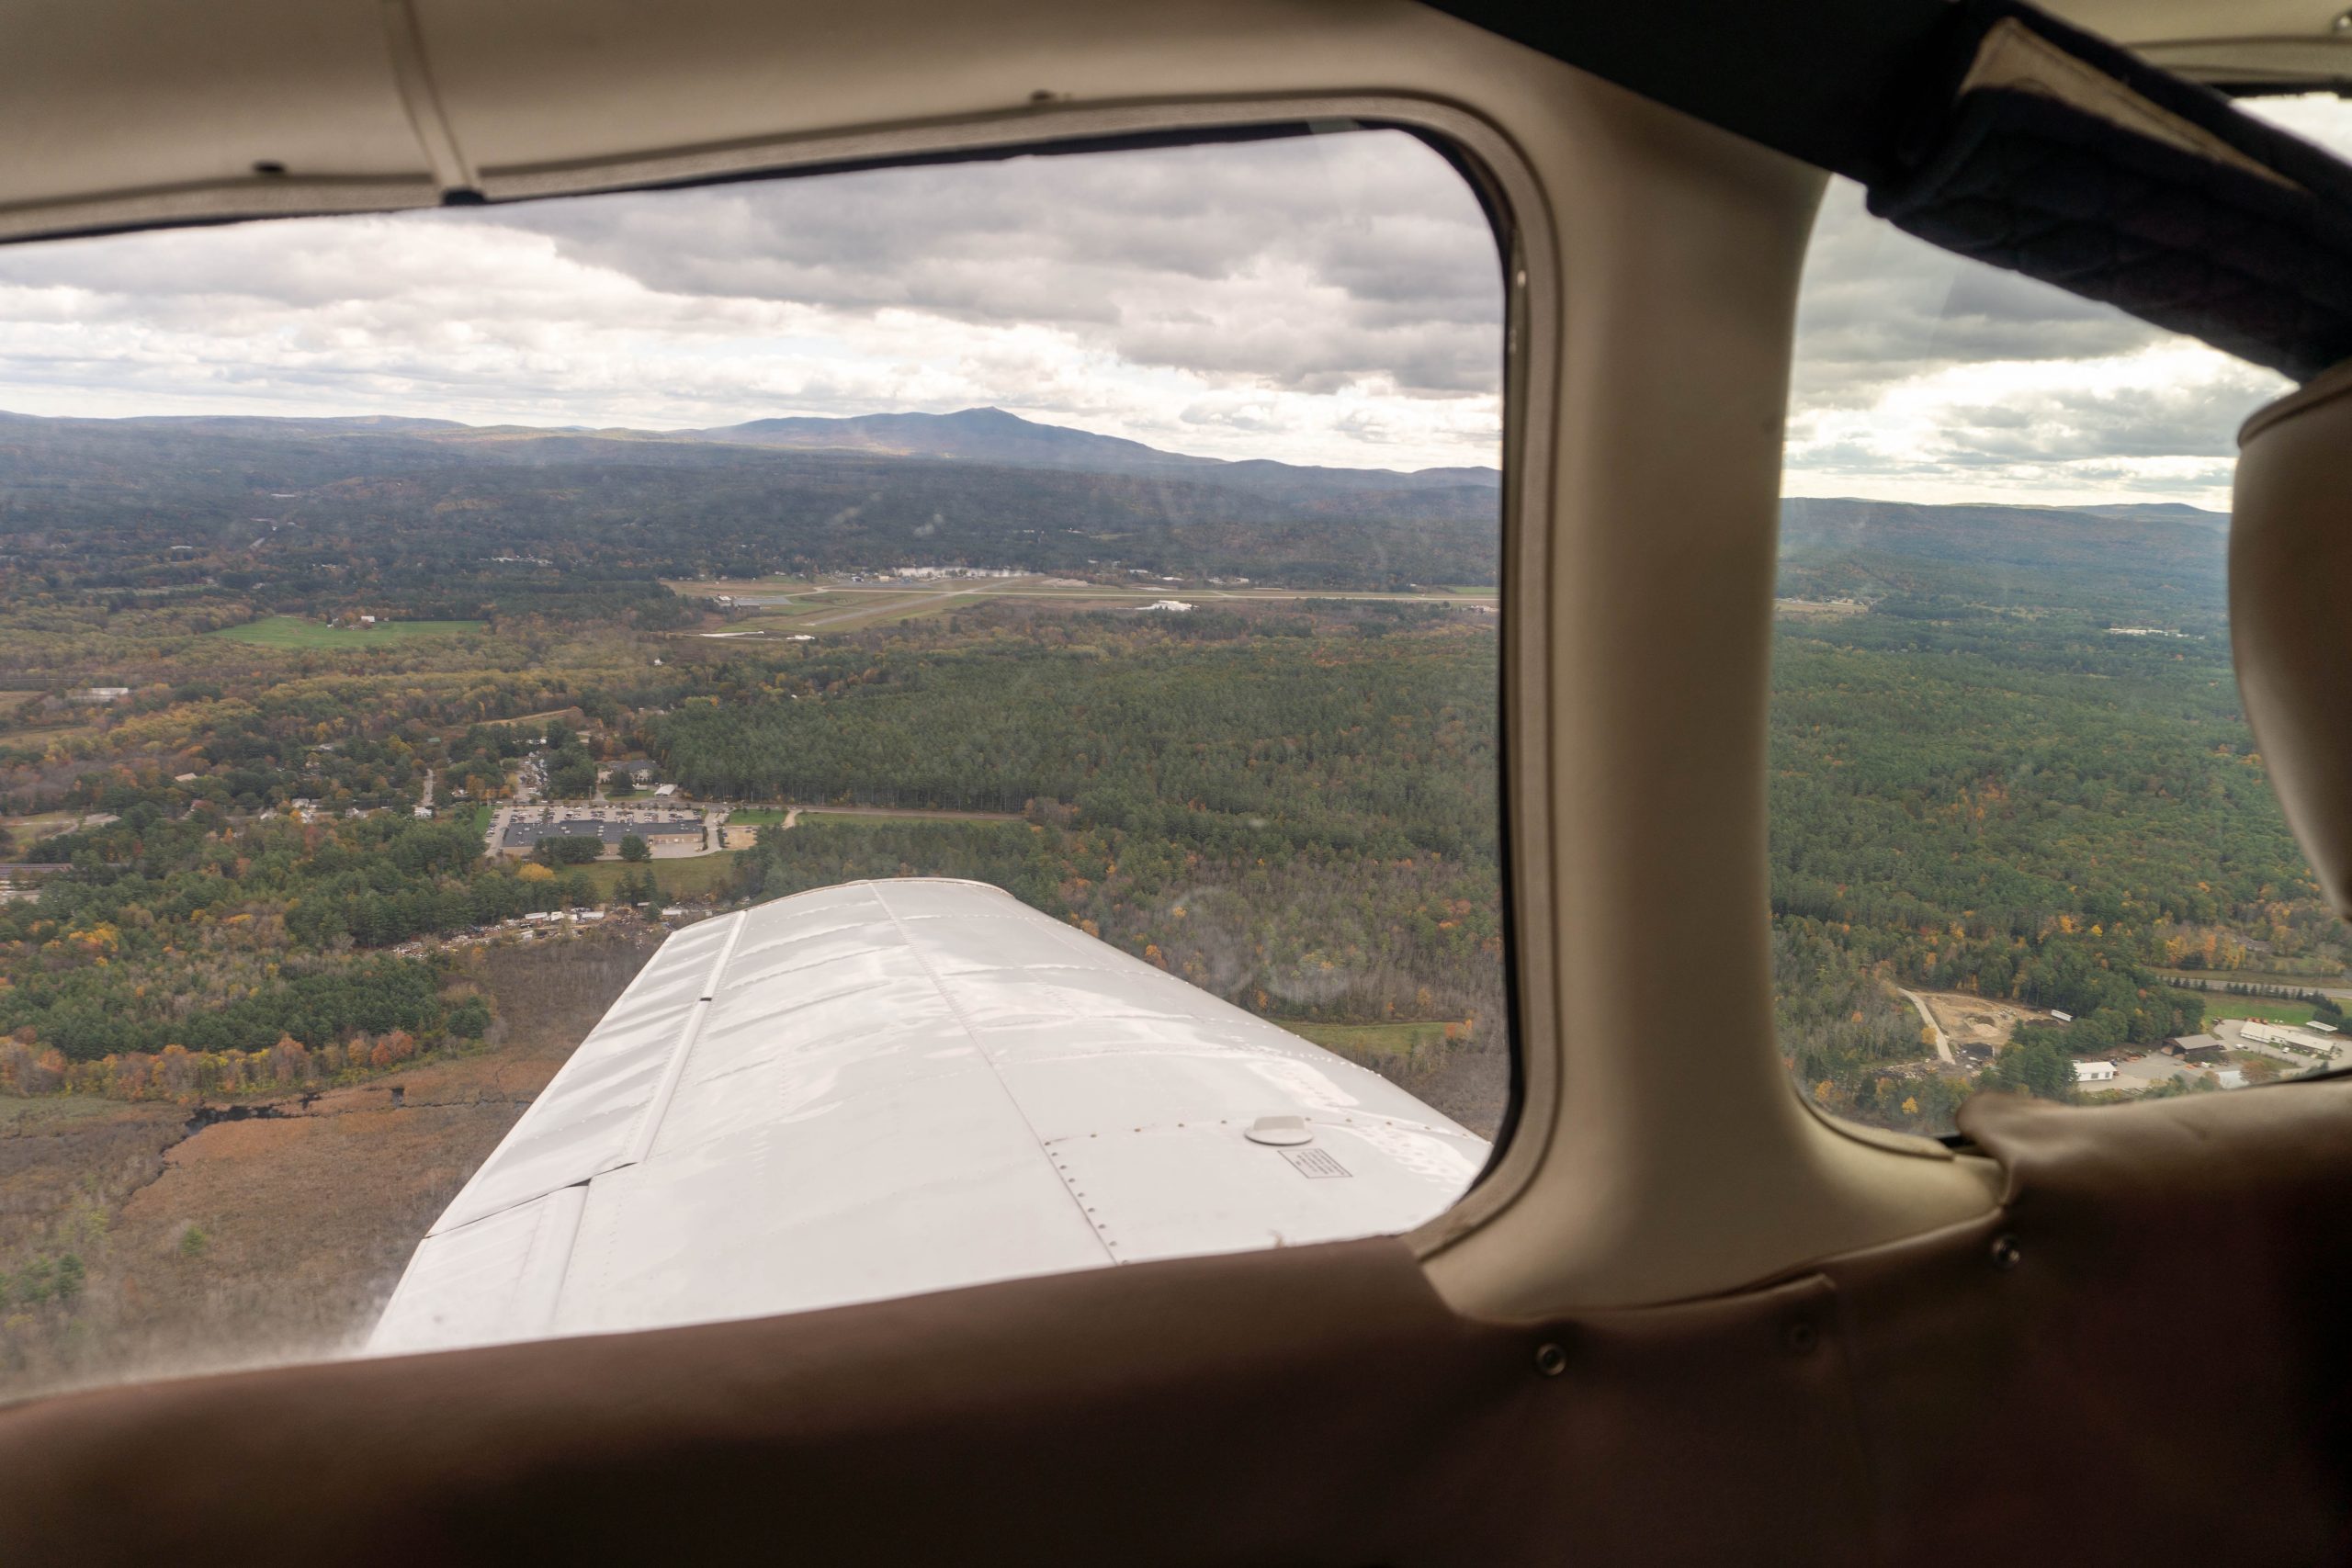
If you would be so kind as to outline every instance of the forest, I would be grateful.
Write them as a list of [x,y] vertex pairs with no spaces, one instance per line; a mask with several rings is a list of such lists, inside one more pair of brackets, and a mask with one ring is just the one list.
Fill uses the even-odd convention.
[[1292,586],[1366,589],[1494,581],[1497,492],[1492,480],[1235,463],[1148,472],[1051,468],[607,433],[478,430],[426,421],[48,420],[0,414],[0,544],[25,590],[92,593],[118,609],[164,597],[301,613],[396,604],[411,618],[596,617],[673,630],[691,617],[659,581],[854,571],[915,564],[999,568],[1121,578],[1129,572],[1232,576]]
[[[762,898],[866,874],[973,875],[1269,1017],[1338,1030],[1444,1024],[1444,1051],[1375,1064],[1476,1125],[1500,1114],[1508,1034],[1497,795],[1498,637],[1476,606],[1391,600],[1223,601],[1178,616],[1083,603],[966,597],[939,612],[795,643],[699,636],[743,623],[662,586],[666,572],[1053,561],[1123,582],[1147,559],[1318,586],[1491,581],[1494,490],[1451,476],[1269,475],[1019,468],[941,457],[336,422],[10,422],[0,502],[0,799],[17,855],[65,869],[0,910],[0,1087],[152,1083],[175,1049],[174,1084],[280,1083],[378,1070],[387,1036],[419,1053],[464,1048],[500,1011],[435,945],[544,910]],[[1803,1091],[1845,1115],[1933,1132],[1980,1086],[2070,1097],[2072,1060],[2196,1029],[2205,998],[2165,982],[2176,969],[2330,981],[2346,951],[2271,799],[2230,681],[2217,518],[2182,507],[2013,508],[1793,501],[1785,507],[1770,741],[1771,896],[1782,1054]],[[588,867],[484,861],[481,809],[514,795],[528,759],[559,795],[584,795],[617,758],[646,758],[693,798],[820,808],[718,861]],[[1897,987],[1998,998],[2075,1015],[1963,1071],[1938,1068]],[[299,630],[360,604],[439,626],[379,642],[227,635],[272,613]],[[915,821],[823,814],[825,806],[980,810],[1011,821]],[[85,685],[130,688],[93,706]]]
[[[2073,1061],[2197,1031],[2206,1015],[2203,994],[2165,984],[2159,969],[2243,970],[2328,982],[2342,976],[2346,945],[2279,813],[2241,713],[2229,660],[2222,569],[2222,519],[2180,507],[2069,513],[2033,509],[1896,507],[1867,502],[1795,502],[1783,542],[1782,592],[1806,607],[1781,618],[1774,659],[1770,789],[1773,906],[1785,1051],[1797,1079],[1831,1108],[1898,1125],[1941,1131],[1971,1082],[1889,1069],[1920,1058],[1919,1021],[1882,982],[2007,998],[2074,1015],[2066,1027],[2029,1027],[1984,1073],[1984,1085],[2071,1098]],[[1881,595],[1833,610],[1816,607],[1839,593]]]

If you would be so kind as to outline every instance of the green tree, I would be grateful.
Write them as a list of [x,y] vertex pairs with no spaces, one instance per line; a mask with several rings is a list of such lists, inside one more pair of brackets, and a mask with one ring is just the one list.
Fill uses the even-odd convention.
[[619,856],[624,861],[633,863],[643,863],[651,860],[651,853],[649,844],[640,835],[631,833],[624,836],[619,846]]

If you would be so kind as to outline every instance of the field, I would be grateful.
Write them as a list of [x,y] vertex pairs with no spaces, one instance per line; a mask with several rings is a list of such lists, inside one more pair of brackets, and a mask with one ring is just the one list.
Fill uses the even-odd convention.
[[651,861],[641,868],[617,860],[594,862],[582,868],[599,898],[609,898],[622,876],[639,869],[650,870],[665,899],[708,898],[722,896],[741,852],[724,851],[706,855]]
[[[0,1399],[79,1385],[306,1359],[347,1351],[367,1330],[420,1235],[640,965],[650,945],[617,934],[490,953],[478,974],[509,1021],[486,1047],[423,1061],[401,1072],[304,1097],[285,1091],[235,1119],[194,1125],[187,1106],[63,1098],[0,1099],[0,1280],[16,1283],[10,1312],[0,1314]],[[28,1295],[27,1284],[68,1252],[85,1278],[70,1300]]]
[[785,821],[786,811],[779,807],[744,807],[731,810],[727,817],[727,826],[760,827],[778,825]]
[[2210,1021],[2244,1020],[2286,1026],[2298,1026],[2309,1023],[2316,1014],[2312,1003],[2284,999],[2247,998],[2217,994],[2208,999],[2208,1012]]
[[290,649],[375,648],[481,631],[487,623],[477,620],[424,620],[390,621],[369,627],[337,627],[300,616],[276,615],[211,632],[209,636],[266,648]]

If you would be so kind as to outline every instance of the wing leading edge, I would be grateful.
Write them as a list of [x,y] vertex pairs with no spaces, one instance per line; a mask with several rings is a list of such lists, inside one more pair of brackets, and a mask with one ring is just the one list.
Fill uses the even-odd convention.
[[[1409,1230],[1451,1204],[1485,1162],[1487,1144],[1379,1077],[976,882],[911,879],[853,884],[786,897],[684,929],[669,939],[429,1231],[383,1312],[368,1349],[387,1353],[755,1316],[1133,1261]],[[1307,1141],[1277,1146],[1244,1135],[1263,1116],[1301,1117]]]

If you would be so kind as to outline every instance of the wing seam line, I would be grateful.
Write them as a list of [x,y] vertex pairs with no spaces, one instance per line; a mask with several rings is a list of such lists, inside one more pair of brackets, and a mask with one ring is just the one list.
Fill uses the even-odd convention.
[[1114,1266],[1121,1261],[1110,1246],[1077,1192],[1072,1190],[1043,1138],[1004,1078],[994,1058],[933,965],[913,939],[903,921],[884,897],[879,885],[869,881],[865,886],[946,1007],[1025,1130],[1057,1186],[1069,1197],[1087,1232]]

